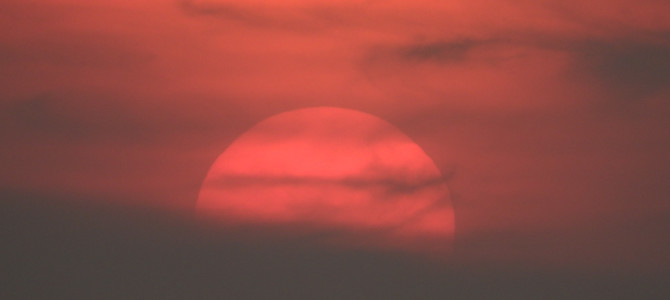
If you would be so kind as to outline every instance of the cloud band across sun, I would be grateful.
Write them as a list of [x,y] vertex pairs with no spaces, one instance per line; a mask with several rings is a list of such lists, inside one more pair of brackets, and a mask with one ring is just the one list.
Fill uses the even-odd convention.
[[449,252],[454,233],[454,215],[446,183],[432,161],[416,144],[394,127],[378,118],[360,112],[335,108],[311,108],[281,114],[261,122],[234,142],[214,163],[201,190],[197,208],[200,215],[227,224],[243,224],[293,227],[297,224],[304,226],[301,231],[314,235],[320,232],[340,232],[334,240],[329,234],[318,243],[337,243],[342,246],[365,245],[373,247],[424,252],[441,252],[445,256]]

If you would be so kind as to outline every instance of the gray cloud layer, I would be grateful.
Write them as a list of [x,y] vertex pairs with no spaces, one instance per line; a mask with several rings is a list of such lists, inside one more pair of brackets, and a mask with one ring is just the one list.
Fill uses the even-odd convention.
[[630,274],[607,271],[575,271],[556,269],[539,269],[499,265],[495,267],[483,261],[477,263],[457,262],[448,265],[438,264],[399,255],[328,249],[309,246],[298,240],[275,238],[255,240],[252,236],[263,232],[210,230],[160,213],[111,205],[84,205],[78,200],[67,197],[56,202],[38,195],[3,191],[0,215],[3,225],[3,264],[8,275],[1,295],[13,299],[31,298],[106,299],[159,298],[163,299],[210,298],[297,299],[305,298],[346,299],[362,297],[368,299],[405,299],[419,297],[423,299],[483,299],[487,298],[506,299],[590,299],[603,297],[649,299],[660,299],[670,295],[670,291],[664,281],[668,274],[655,272]]

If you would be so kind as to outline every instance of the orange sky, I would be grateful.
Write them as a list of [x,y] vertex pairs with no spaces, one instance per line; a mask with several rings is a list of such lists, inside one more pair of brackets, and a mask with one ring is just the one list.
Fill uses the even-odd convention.
[[667,268],[668,231],[668,143],[670,83],[670,2],[662,0],[570,1],[485,0],[467,1],[306,1],[228,1],[220,0],[166,1],[0,0],[0,138],[5,141],[0,149],[0,188],[58,195],[73,195],[187,211],[193,210],[201,184],[215,158],[240,135],[264,118],[295,109],[325,105],[359,110],[385,119],[419,144],[446,177],[453,197],[460,250],[463,261],[497,261],[580,266]]

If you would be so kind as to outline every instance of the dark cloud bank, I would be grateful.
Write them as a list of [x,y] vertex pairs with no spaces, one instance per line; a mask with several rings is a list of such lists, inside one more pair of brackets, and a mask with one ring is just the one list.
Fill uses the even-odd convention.
[[629,272],[581,271],[465,263],[440,264],[399,255],[328,249],[309,246],[306,239],[261,238],[263,233],[257,233],[216,230],[179,217],[148,210],[110,205],[92,205],[69,198],[57,199],[12,191],[2,191],[1,200],[3,286],[0,295],[3,299],[552,299],[663,299],[670,295],[666,280],[669,274],[653,272]]

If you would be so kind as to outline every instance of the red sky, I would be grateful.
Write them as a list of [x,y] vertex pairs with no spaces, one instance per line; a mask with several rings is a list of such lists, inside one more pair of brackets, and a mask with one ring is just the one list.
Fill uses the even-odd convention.
[[0,0],[0,161],[0,188],[55,195],[67,195],[192,212],[202,182],[216,158],[243,132],[272,115],[305,107],[330,106],[352,109],[378,116],[404,132],[422,148],[445,177],[453,198],[459,259],[474,264],[507,263],[585,268],[668,269],[669,190],[667,186],[670,114],[670,2],[662,0],[556,1],[437,1],[307,1],[228,1],[222,0],[164,1]]

